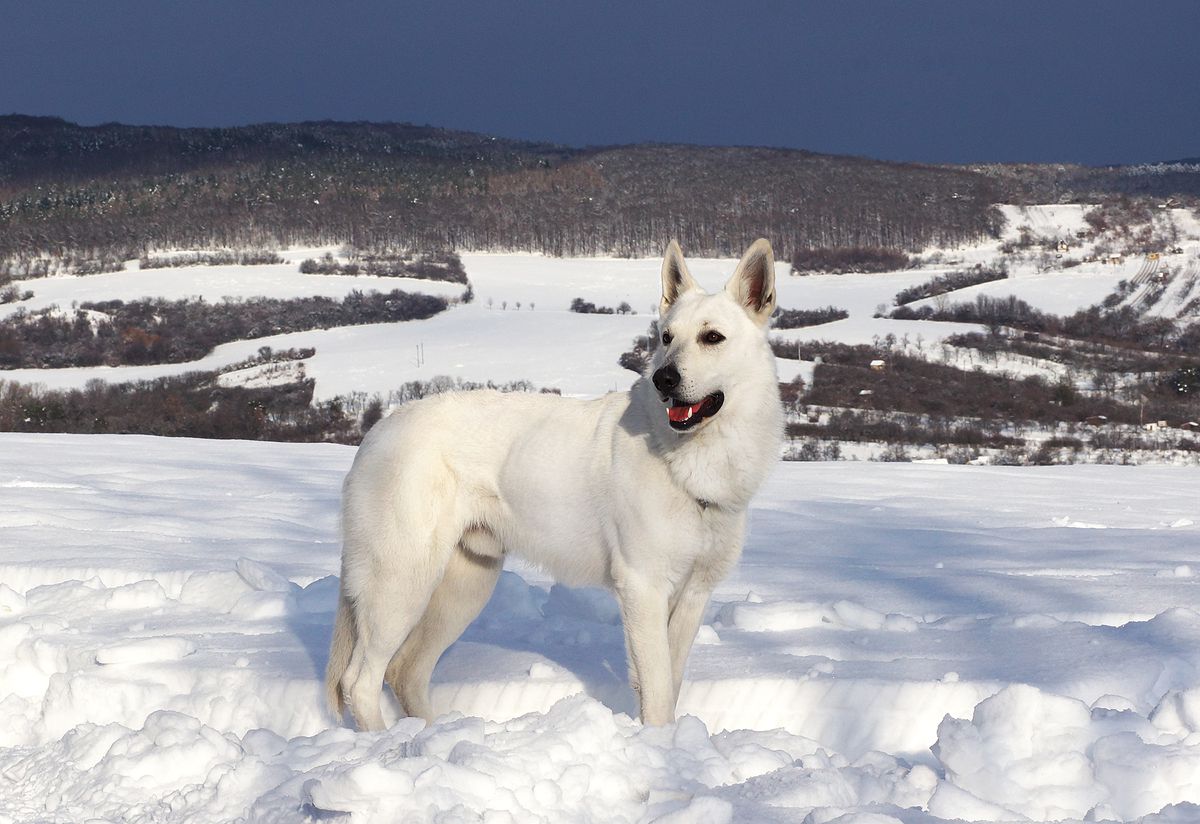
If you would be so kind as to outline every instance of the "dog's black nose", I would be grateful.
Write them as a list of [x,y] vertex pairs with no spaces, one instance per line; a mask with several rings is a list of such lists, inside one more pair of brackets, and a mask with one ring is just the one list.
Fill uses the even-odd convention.
[[660,393],[669,395],[680,383],[680,375],[674,364],[668,364],[655,371],[652,378],[654,386]]

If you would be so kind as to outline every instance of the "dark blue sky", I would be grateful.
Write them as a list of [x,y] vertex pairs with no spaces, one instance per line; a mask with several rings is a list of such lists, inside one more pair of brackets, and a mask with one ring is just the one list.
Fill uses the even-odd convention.
[[1001,0],[771,2],[686,0],[623,2],[310,2],[306,0],[231,0],[227,2],[0,0],[0,113],[53,114],[86,124],[114,121],[143,124],[222,125],[313,119],[408,121],[579,145],[656,141],[784,146],[889,159],[940,162],[1012,161],[1137,162],[1200,156],[1200,0]]

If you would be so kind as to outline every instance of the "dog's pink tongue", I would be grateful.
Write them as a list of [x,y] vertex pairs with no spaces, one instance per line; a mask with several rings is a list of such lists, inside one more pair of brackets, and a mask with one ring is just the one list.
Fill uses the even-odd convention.
[[703,405],[703,400],[692,406],[674,406],[668,407],[668,416],[670,421],[675,422],[681,422],[686,420],[699,411],[700,407]]

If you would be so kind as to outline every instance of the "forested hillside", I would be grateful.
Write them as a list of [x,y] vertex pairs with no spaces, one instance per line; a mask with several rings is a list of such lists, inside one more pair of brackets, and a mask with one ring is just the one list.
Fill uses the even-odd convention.
[[53,118],[0,117],[0,257],[70,254],[96,260],[135,257],[163,247],[255,247],[309,243],[350,243],[363,248],[385,247],[530,250],[558,255],[657,255],[665,237],[678,237],[691,254],[730,255],[755,236],[768,235],[785,256],[807,246],[882,246],[911,250],[936,242],[977,239],[996,232],[998,217],[991,207],[1002,194],[991,178],[966,169],[895,164],[792,150],[655,145],[577,149],[411,125],[328,122],[202,130],[114,125],[83,127]]
[[665,237],[677,237],[690,254],[731,256],[756,236],[768,236],[784,258],[813,247],[878,247],[907,251],[994,236],[1000,227],[994,203],[1096,202],[1112,195],[1137,195],[1195,203],[1200,194],[1200,164],[1192,162],[1105,168],[1042,164],[939,166],[894,163],[786,149],[662,145],[574,148],[408,124],[317,122],[221,128],[185,128],[121,125],[79,126],[54,117],[0,116],[0,261],[55,254],[89,270],[168,247],[255,247],[346,243],[364,249],[524,250],[559,255],[657,255]]

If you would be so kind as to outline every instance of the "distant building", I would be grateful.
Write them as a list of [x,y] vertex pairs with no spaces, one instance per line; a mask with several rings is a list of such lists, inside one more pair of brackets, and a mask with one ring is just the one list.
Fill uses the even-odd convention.
[[880,359],[874,359],[869,363],[870,368],[874,371],[880,372],[885,370],[886,364],[884,360]]

